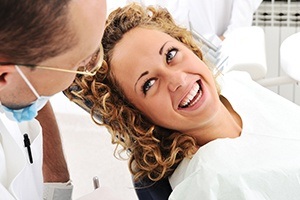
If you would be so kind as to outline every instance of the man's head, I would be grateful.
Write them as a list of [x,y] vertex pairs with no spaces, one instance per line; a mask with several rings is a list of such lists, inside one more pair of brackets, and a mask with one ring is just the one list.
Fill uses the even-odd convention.
[[[29,0],[23,1],[5,0],[1,0],[0,5],[0,62],[15,63],[19,64],[20,68],[30,82],[40,95],[48,96],[67,88],[74,79],[75,74],[42,69],[32,69],[25,64],[46,66],[73,70],[77,70],[78,66],[89,62],[93,54],[98,50],[103,32],[106,14],[106,0]],[[3,105],[13,108],[20,108],[27,105],[37,98],[32,92],[16,70],[15,65],[2,65],[0,68],[0,100]]]
[[[71,27],[69,13],[69,7],[70,0],[55,0],[49,1],[33,0],[29,0],[21,2],[12,0],[1,1],[0,10],[1,8],[0,17],[0,26],[2,27],[0,31],[0,42],[1,46],[0,51],[1,58],[18,63],[37,63],[51,57],[53,57],[71,48],[77,41],[76,35],[74,31]],[[58,41],[68,41],[68,43],[64,44]]]

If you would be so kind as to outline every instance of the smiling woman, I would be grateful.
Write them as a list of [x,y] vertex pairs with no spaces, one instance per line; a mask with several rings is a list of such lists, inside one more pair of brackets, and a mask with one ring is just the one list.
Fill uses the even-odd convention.
[[[168,85],[176,90],[176,82],[169,84],[157,78],[165,73],[164,81],[175,75],[174,81],[180,76],[180,72],[169,74],[163,68],[151,69],[154,64],[172,65],[173,58],[180,58],[177,48],[183,48],[189,51],[189,56],[200,61],[208,75],[209,71],[198,57],[202,57],[201,53],[196,44],[192,42],[192,37],[186,30],[176,26],[168,12],[162,9],[156,11],[153,7],[146,10],[136,5],[115,10],[108,18],[103,43],[106,64],[104,64],[93,78],[78,76],[75,82],[68,92],[70,98],[79,97],[73,100],[88,109],[92,107],[93,117],[101,116],[102,123],[111,131],[113,143],[120,145],[129,153],[130,161],[130,169],[136,180],[148,177],[152,180],[156,181],[171,174],[177,164],[186,156],[190,156],[196,151],[197,147],[195,140],[191,136],[178,133],[170,134],[166,127],[157,127],[152,118],[158,120],[161,110],[166,105],[171,111],[176,102],[178,108],[180,100],[191,87],[190,82],[198,80],[199,76],[189,76],[187,80],[181,80],[186,82],[176,97],[160,100],[150,98],[156,90],[159,91],[159,87]],[[190,49],[193,49],[196,55],[175,38],[181,38],[186,42]],[[170,116],[164,116],[165,122],[170,125]],[[147,114],[146,110],[151,111],[156,117]],[[148,16],[148,11],[152,13],[152,17]],[[115,22],[119,20],[120,28]],[[163,37],[158,41],[154,38]],[[141,59],[126,59],[141,57]],[[130,101],[136,101],[136,106]],[[138,37],[133,41],[131,37]],[[179,46],[174,49],[173,45]],[[152,44],[152,40],[157,42]],[[127,77],[131,77],[129,82]],[[159,98],[163,97],[162,93]]]
[[[129,168],[133,175],[136,182],[145,181],[149,184],[170,179],[174,191],[171,198],[178,199],[214,199],[215,196],[229,194],[234,189],[238,200],[246,191],[243,186],[251,188],[256,179],[245,179],[241,187],[236,186],[234,181],[227,179],[238,172],[237,178],[250,175],[236,166],[244,167],[249,163],[246,172],[259,172],[267,166],[258,164],[265,159],[270,171],[260,175],[268,180],[273,181],[269,176],[271,172],[281,177],[283,171],[289,171],[292,177],[296,176],[290,167],[295,165],[300,174],[300,159],[297,165],[282,164],[279,168],[274,169],[274,157],[268,160],[268,156],[272,156],[272,149],[264,150],[265,146],[274,148],[281,140],[292,139],[298,142],[284,143],[286,149],[290,152],[300,152],[299,145],[300,139],[299,135],[300,127],[295,119],[300,118],[300,108],[254,83],[247,74],[240,72],[232,72],[225,75],[213,74],[212,69],[203,60],[198,44],[194,42],[189,32],[175,24],[170,15],[165,9],[150,7],[144,8],[136,4],[130,4],[111,13],[108,18],[102,42],[104,49],[104,58],[105,62],[94,77],[77,76],[76,80],[66,93],[74,101],[91,112],[95,122],[107,127],[112,136],[112,142],[123,147],[129,157]],[[212,193],[209,187],[203,187],[202,184],[212,186],[225,184],[227,187],[218,187]],[[245,151],[253,148],[264,152],[264,157],[254,156],[258,151]],[[285,181],[291,186],[300,186],[294,179]],[[171,192],[168,188],[160,187],[166,195],[163,199],[167,198]],[[275,136],[282,139],[273,140],[271,145],[262,143],[268,143],[268,139]],[[289,128],[283,128],[280,122],[284,121]],[[293,120],[286,121],[289,115],[294,115]],[[242,146],[246,144],[249,138],[249,144],[246,150]],[[229,163],[232,155],[238,156]],[[196,187],[206,188],[195,192]],[[243,162],[244,157],[252,162]],[[268,194],[270,188],[266,188],[264,192]],[[256,148],[256,144],[260,144],[261,148]],[[191,188],[189,180],[194,183]]]

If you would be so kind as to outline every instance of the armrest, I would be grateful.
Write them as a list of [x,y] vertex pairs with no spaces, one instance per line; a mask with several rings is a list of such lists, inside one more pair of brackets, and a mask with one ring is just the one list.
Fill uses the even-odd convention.
[[267,72],[266,55],[265,41],[265,37],[263,29],[255,26],[250,26],[252,27],[247,27],[237,28],[227,35],[225,39],[221,45],[221,51],[229,56],[227,65],[224,67],[223,72],[227,72],[233,70],[246,71],[249,73],[253,80],[258,80],[264,78]]

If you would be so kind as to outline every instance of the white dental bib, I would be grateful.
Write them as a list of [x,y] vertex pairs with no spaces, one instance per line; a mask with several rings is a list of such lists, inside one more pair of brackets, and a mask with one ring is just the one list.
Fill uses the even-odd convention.
[[241,72],[230,72],[224,75],[222,83],[222,93],[229,101],[235,110],[241,117],[243,121],[243,130],[240,137],[232,139],[227,138],[214,140],[203,146],[199,149],[192,159],[185,159],[175,171],[170,180],[173,190],[169,199],[191,200],[196,199],[217,200],[263,200],[268,199],[277,200],[281,199],[298,200],[300,195],[300,107],[293,103],[262,87],[248,78],[250,77]]

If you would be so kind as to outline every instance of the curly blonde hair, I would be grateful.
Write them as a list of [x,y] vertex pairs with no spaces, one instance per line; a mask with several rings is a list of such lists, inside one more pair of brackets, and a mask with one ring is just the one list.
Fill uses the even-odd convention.
[[[65,93],[69,98],[90,112],[95,123],[106,127],[111,134],[113,144],[117,144],[115,153],[121,154],[125,152],[129,155],[129,168],[136,181],[147,178],[153,181],[157,181],[170,175],[181,161],[185,157],[191,157],[197,150],[197,145],[195,139],[190,136],[171,130],[156,126],[140,111],[127,99],[117,81],[111,72],[110,64],[115,46],[127,32],[137,27],[159,30],[173,37],[183,43],[195,53],[198,57],[202,59],[202,55],[197,43],[193,40],[189,31],[176,25],[171,16],[167,10],[159,7],[149,7],[145,8],[135,3],[119,8],[110,14],[107,20],[102,42],[104,49],[104,64],[94,77],[78,75],[72,85]],[[121,151],[116,150],[121,146]]]

